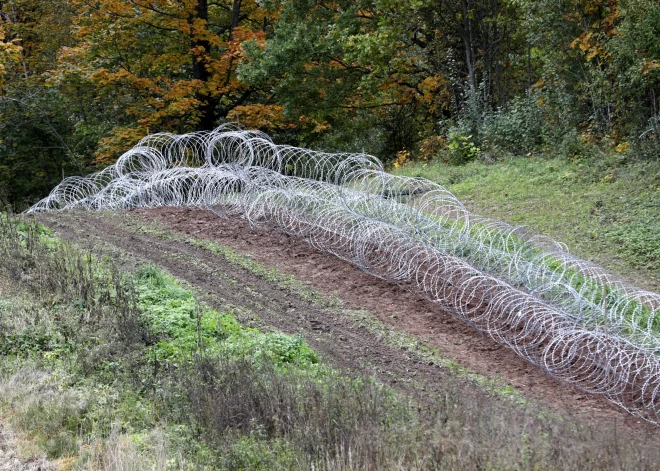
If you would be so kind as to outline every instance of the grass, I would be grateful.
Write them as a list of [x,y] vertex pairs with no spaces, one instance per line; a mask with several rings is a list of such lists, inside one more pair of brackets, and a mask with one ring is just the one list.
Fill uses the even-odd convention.
[[[653,313],[653,308],[628,297],[616,286],[592,280],[551,254],[541,257],[541,252],[515,235],[489,228],[478,222],[470,227],[470,239],[451,243],[443,234],[437,241],[463,258],[467,257],[480,268],[515,285],[518,278],[518,273],[510,273],[507,258],[518,256],[560,281],[551,292],[543,294],[552,304],[559,295],[559,303],[574,302],[572,290],[579,292],[578,316],[590,323],[607,324],[610,328],[647,342],[646,332],[657,334],[660,328],[660,318]],[[571,201],[588,202],[588,198],[565,197],[557,198],[556,187],[558,182],[554,174],[558,165],[565,166],[560,178],[564,180],[562,190],[581,191],[588,196],[597,173],[592,169],[584,170],[579,179],[577,172],[585,165],[559,160],[547,162],[518,158],[493,165],[485,175],[483,164],[472,163],[468,168],[447,167],[442,164],[417,164],[399,172],[420,176],[426,175],[446,185],[454,184],[453,191],[475,192],[478,184],[479,194],[487,194],[491,201],[500,202],[493,193],[502,192],[505,197],[524,198],[534,202],[535,191],[554,207],[561,207],[560,202]],[[643,199],[625,193],[633,189],[630,183],[617,186],[610,172],[594,187],[601,199],[613,191],[619,200],[628,197],[645,210],[635,214],[635,229],[619,226],[605,227],[601,217],[598,223],[606,235],[630,233],[626,240],[634,241],[628,244],[619,237],[609,241],[628,260],[631,269],[656,271],[656,265],[660,268],[660,240],[657,236],[660,195],[657,191],[650,196],[651,202],[646,199],[648,192],[642,192]],[[626,166],[628,180],[635,176],[637,190],[646,184],[653,190],[658,184],[658,179],[645,180],[639,178],[640,169],[632,170]],[[488,251],[496,257],[485,259],[481,256],[480,241],[496,249]],[[544,211],[535,207],[530,216],[542,214],[545,221],[555,216],[551,209]],[[582,315],[585,301],[591,302],[592,312],[586,316]],[[601,312],[606,299],[608,306],[618,306],[615,312]],[[537,289],[532,279],[523,281],[528,289]],[[441,170],[446,170],[450,175],[446,182],[442,181]],[[510,173],[523,176],[513,183]],[[649,163],[635,164],[648,171]],[[647,260],[646,265],[639,267],[639,260]],[[612,325],[610,319],[614,318],[620,325]],[[573,164],[575,172],[566,171]],[[643,244],[639,245],[639,237],[644,237]],[[655,214],[645,209],[655,208]],[[510,216],[511,222],[515,222],[515,216]],[[604,185],[616,187],[604,189]],[[562,309],[571,309],[562,304]],[[656,197],[658,205],[652,203]],[[660,174],[660,165],[656,168]]]
[[248,358],[251,362],[268,361],[279,366],[290,364],[307,367],[318,363],[318,355],[307,346],[302,338],[271,332],[265,333],[253,328],[245,328],[236,320],[231,311],[221,313],[199,304],[191,290],[182,287],[182,283],[154,266],[149,266],[138,270],[135,275],[135,279],[138,302],[143,318],[150,327],[151,334],[160,340],[148,350],[147,354],[152,362],[170,362],[185,361],[198,352],[203,351],[205,355]]
[[167,239],[177,239],[202,248],[216,255],[221,256],[234,265],[247,270],[278,286],[296,296],[337,313],[357,326],[365,328],[392,347],[406,349],[420,361],[434,364],[449,370],[459,378],[468,379],[483,388],[487,392],[513,398],[522,403],[526,402],[521,394],[510,385],[478,374],[452,361],[441,356],[437,348],[431,348],[419,339],[387,326],[372,314],[364,310],[357,310],[344,308],[341,301],[336,294],[331,296],[324,295],[291,275],[266,266],[225,246],[209,240],[197,239],[168,231],[156,223],[142,224],[141,221],[136,221],[139,232]]
[[[74,468],[94,465],[107,470],[110,461],[119,459],[132,469],[162,468],[162,444],[152,447],[140,445],[145,437],[160,433],[168,437],[167,418],[182,404],[171,400],[170,395],[181,383],[166,392],[162,388],[172,377],[194,364],[197,355],[238,359],[251,364],[265,364],[281,369],[286,365],[313,372],[319,358],[300,338],[242,327],[229,312],[220,313],[200,305],[191,292],[170,276],[154,267],[143,267],[131,276],[119,277],[117,268],[112,261],[57,240],[43,227],[35,225],[28,231],[15,221],[6,219],[1,232],[5,249],[1,263],[0,344],[0,410],[11,417],[12,426],[24,433],[40,452],[51,459],[68,459]],[[194,441],[189,428],[178,430],[175,435]]]
[[[550,417],[520,402],[507,400],[450,376],[433,400],[403,395],[365,375],[331,369],[300,338],[241,326],[227,309],[212,310],[199,302],[190,288],[152,265],[124,275],[112,259],[66,244],[39,227],[20,232],[16,224],[0,226],[5,251],[0,259],[0,345],[21,334],[25,340],[0,353],[0,413],[31,447],[30,454],[47,456],[67,469],[335,469],[653,469],[658,458],[656,448],[605,427],[595,430],[569,420]],[[44,334],[54,342],[30,341]]]
[[579,160],[571,162],[565,159],[534,157],[513,157],[491,164],[477,161],[461,166],[451,166],[437,162],[412,164],[392,170],[394,174],[427,178],[440,184],[454,193],[466,206],[477,214],[516,225],[528,226],[533,232],[542,233],[567,244],[570,250],[580,257],[592,261],[646,289],[660,291],[660,189],[660,162],[618,162],[615,157],[603,157],[602,161]]

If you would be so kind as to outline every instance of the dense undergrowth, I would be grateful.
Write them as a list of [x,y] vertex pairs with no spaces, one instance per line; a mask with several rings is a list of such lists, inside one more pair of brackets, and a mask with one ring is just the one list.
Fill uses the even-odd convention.
[[111,257],[60,241],[45,226],[3,215],[0,226],[0,417],[25,437],[26,454],[45,454],[61,469],[375,469],[652,469],[658,457],[655,448],[605,426],[597,430],[494,394],[464,380],[451,380],[433,397],[402,395],[368,377],[331,369],[300,337],[243,327],[228,310],[213,310],[199,302],[192,290],[154,266],[143,266],[128,274]]
[[540,156],[514,157],[493,162],[474,161],[462,166],[453,166],[437,161],[410,164],[392,170],[397,175],[421,176],[437,182],[446,187],[477,214],[517,225],[527,226],[534,232],[540,232],[567,244],[570,250],[580,257],[597,263],[642,287],[656,291],[660,290],[660,211],[660,161],[626,161],[622,155],[612,155],[605,158],[584,158],[572,160]]

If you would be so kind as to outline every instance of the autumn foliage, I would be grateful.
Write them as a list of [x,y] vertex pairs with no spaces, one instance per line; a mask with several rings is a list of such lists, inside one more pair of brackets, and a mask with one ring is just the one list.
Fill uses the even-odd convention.
[[64,175],[86,173],[113,160],[147,133],[207,130],[229,120],[270,132],[281,142],[339,150],[365,150],[398,165],[413,159],[446,158],[457,149],[471,149],[459,161],[483,156],[492,158],[509,153],[527,153],[560,147],[573,157],[584,142],[608,146],[649,159],[660,145],[660,3],[650,0],[421,0],[409,2],[373,0],[0,0],[0,182],[10,200],[41,195]]

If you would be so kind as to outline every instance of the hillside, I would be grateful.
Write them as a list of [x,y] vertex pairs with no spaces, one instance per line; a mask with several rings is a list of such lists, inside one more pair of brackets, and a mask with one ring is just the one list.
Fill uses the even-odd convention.
[[[650,450],[658,432],[657,358],[659,297],[568,253],[565,246],[546,237],[473,213],[434,180],[388,174],[377,158],[363,154],[334,154],[274,144],[266,134],[230,125],[205,133],[147,136],[100,173],[65,179],[23,216],[4,215],[1,265],[5,282],[2,348],[6,400],[2,405],[11,436],[18,436],[47,466],[107,469],[118,445],[128,463],[139,463],[140,446],[151,453],[140,466],[237,469],[301,468],[395,469],[401,464],[416,469],[605,468],[652,468],[655,456]],[[425,171],[432,177],[479,188],[494,203],[501,192],[558,206],[546,218],[565,216],[552,159],[527,162],[474,163],[460,168],[431,164],[399,166],[398,173]],[[607,183],[623,201],[636,201],[632,189],[653,196],[655,179],[591,183],[583,174],[572,183],[576,192]],[[52,398],[54,388],[71,393],[60,401]],[[47,392],[34,403],[30,398],[34,389]],[[11,457],[27,453],[12,443]],[[143,411],[136,422],[130,412],[136,407]],[[621,249],[622,261],[635,260]],[[631,442],[621,453],[618,441]]]
[[365,470],[657,470],[660,455],[660,0],[0,0],[0,470]]
[[515,225],[525,226],[533,233],[540,233],[566,243],[571,253],[602,266],[639,286],[656,292],[660,291],[660,167],[659,161],[623,163],[586,159],[569,162],[564,159],[539,155],[531,157],[514,157],[493,163],[473,162],[464,166],[453,166],[440,163],[414,163],[392,170],[394,174],[428,178],[441,184],[451,191],[475,213]]
[[120,467],[135,469],[310,469],[397,469],[401,462],[409,469],[512,469],[654,469],[657,430],[640,424],[612,405],[559,384],[436,309],[386,282],[377,282],[351,267],[275,233],[252,231],[239,221],[220,219],[201,210],[170,210],[126,214],[73,212],[38,218],[45,226],[3,224],[3,267],[23,267],[2,283],[3,345],[0,409],[5,422],[2,465],[21,469],[104,469]]

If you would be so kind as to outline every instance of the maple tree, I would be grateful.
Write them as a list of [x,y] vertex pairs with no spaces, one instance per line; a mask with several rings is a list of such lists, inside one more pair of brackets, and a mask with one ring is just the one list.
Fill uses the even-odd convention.
[[94,2],[83,0],[70,0],[77,16],[74,21],[78,45],[61,51],[60,81],[66,81],[71,74],[85,77],[101,96],[112,97],[117,112],[115,129],[102,142],[97,155],[99,161],[106,161],[116,156],[116,152],[146,133],[161,131],[183,132],[193,130],[211,129],[235,107],[244,104],[256,90],[238,81],[235,72],[242,59],[241,44],[247,40],[263,41],[265,29],[269,28],[273,21],[255,0],[235,0],[210,2],[206,0],[105,0]]

